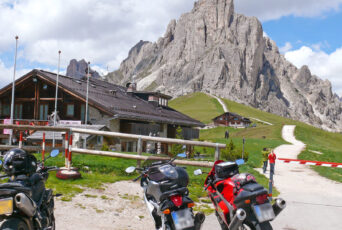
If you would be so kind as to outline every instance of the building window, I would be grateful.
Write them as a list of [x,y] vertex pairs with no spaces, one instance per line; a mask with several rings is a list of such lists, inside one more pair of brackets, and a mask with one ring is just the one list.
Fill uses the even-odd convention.
[[48,104],[41,104],[40,107],[40,113],[39,120],[47,120],[48,112]]
[[3,107],[3,116],[9,116],[10,114],[10,105],[8,104],[4,104]]
[[21,104],[16,104],[15,107],[15,111],[14,118],[17,119],[22,119],[23,105]]
[[80,111],[81,115],[80,113],[81,121],[85,122],[85,106],[83,103],[81,106],[81,113]]
[[74,104],[68,104],[67,107],[67,112],[66,116],[70,116],[68,117],[74,116]]

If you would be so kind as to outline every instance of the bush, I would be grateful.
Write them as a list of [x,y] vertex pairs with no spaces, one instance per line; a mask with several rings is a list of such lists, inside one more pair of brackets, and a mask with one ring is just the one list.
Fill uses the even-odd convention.
[[[231,141],[226,148],[221,150],[221,155],[223,160],[230,161],[235,161],[242,158],[242,149],[236,148],[236,147],[231,139]],[[246,163],[248,160],[249,153],[245,151],[244,154],[243,159],[244,159]]]
[[101,148],[101,151],[109,151],[110,150],[107,144],[105,143],[104,143]]

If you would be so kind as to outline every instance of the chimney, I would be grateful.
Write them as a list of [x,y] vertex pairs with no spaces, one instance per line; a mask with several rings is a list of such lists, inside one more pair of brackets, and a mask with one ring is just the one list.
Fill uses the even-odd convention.
[[127,86],[127,91],[128,93],[132,93],[136,91],[136,83],[128,83]]

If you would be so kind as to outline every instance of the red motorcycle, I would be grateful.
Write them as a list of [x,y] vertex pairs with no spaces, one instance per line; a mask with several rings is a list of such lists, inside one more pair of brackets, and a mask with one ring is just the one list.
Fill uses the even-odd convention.
[[[221,226],[222,230],[271,230],[273,229],[270,223],[286,206],[286,202],[282,199],[276,199],[273,205],[270,203],[268,193],[264,187],[257,183],[254,176],[248,173],[239,173],[239,168],[236,162],[232,162],[216,161],[210,172],[209,172],[204,184],[206,190],[216,210],[215,214]],[[199,169],[194,171],[194,175],[199,175],[203,172]]]

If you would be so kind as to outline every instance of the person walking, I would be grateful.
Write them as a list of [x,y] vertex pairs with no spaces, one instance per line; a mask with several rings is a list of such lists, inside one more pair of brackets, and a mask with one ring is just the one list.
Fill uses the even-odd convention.
[[270,164],[270,168],[271,174],[274,174],[275,170],[274,172],[275,165],[275,161],[277,158],[275,152],[274,154],[274,150],[272,150],[270,154],[269,153],[268,157]]
[[229,139],[229,131],[227,131],[229,130],[225,131],[225,139]]
[[265,174],[267,169],[268,163],[268,156],[270,152],[269,152],[267,148],[263,148],[262,154],[263,160],[263,173]]

